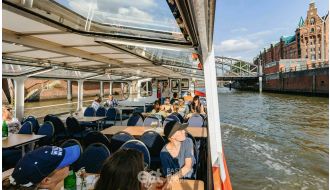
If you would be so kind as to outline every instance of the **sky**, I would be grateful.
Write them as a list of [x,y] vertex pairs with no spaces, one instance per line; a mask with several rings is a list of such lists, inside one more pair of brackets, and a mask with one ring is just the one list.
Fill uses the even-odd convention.
[[[301,15],[305,20],[310,1],[311,0],[217,0],[214,36],[214,41],[215,55],[230,57],[252,62],[253,58],[257,56],[261,50],[267,47],[269,48],[271,43],[278,42],[281,36],[285,36],[294,35],[296,29]],[[319,16],[325,16],[329,9],[328,0],[314,0],[317,8]]]

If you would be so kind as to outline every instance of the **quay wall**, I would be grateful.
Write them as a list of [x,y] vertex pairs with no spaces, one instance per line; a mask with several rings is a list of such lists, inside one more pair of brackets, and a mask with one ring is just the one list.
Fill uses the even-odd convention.
[[282,73],[280,72],[267,75],[264,75],[263,80],[263,90],[266,91],[280,92],[289,93],[310,94],[321,95],[325,95],[329,94],[329,68],[318,68],[310,70],[297,71]]

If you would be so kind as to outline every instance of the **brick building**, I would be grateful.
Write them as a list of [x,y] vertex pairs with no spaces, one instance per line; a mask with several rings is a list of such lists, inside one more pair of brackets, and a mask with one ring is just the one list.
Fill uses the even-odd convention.
[[[279,65],[280,60],[293,59],[297,60],[299,59],[303,60],[299,62],[305,63],[309,67],[321,64],[328,64],[329,58],[328,52],[329,48],[328,41],[329,43],[328,28],[329,24],[328,15],[322,17],[318,16],[317,9],[314,2],[310,2],[306,18],[304,19],[301,17],[294,35],[290,36],[284,36],[280,37],[280,41],[275,44],[271,44],[269,48],[262,51],[260,53],[254,60],[254,64],[258,65],[260,61],[264,69],[263,68],[263,72],[267,74],[267,73],[277,71],[278,72],[283,66]],[[269,67],[276,67],[276,69],[272,68]]]

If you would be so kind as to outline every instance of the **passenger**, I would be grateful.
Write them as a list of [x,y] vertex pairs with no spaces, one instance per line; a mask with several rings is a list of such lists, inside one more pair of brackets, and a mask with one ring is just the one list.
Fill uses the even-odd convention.
[[190,104],[193,100],[193,97],[191,96],[191,92],[188,91],[186,96],[184,96],[184,100],[185,102]]
[[139,181],[138,177],[140,172],[144,171],[144,162],[143,155],[141,152],[131,149],[126,149],[128,150],[121,149],[110,156],[105,162],[101,170],[100,177],[95,186],[94,190],[104,190],[108,189],[119,190],[134,190],[132,189],[140,190],[145,189],[143,184]]
[[108,99],[106,102],[106,106],[112,108],[118,106],[118,102],[111,94],[110,96],[109,94]]
[[183,118],[189,113],[189,109],[187,105],[186,105],[184,100],[183,98],[179,98],[179,108],[178,112]]
[[102,98],[99,96],[97,96],[92,103],[92,107],[93,107],[95,111],[98,110],[98,109],[101,105]]
[[170,102],[170,104],[172,104],[176,102],[178,102],[179,98],[178,100],[178,94],[176,91],[174,94],[173,92],[173,97]]
[[171,97],[171,94],[170,89],[167,82],[164,82],[163,89],[161,95],[162,95],[162,99],[161,103],[164,104],[164,102],[167,97]]
[[157,100],[154,102],[153,109],[150,113],[150,114],[155,115],[160,115],[161,117],[162,119],[162,117],[166,118],[168,114],[164,111],[162,109],[161,111],[161,106],[159,101]]
[[194,109],[197,113],[205,115],[206,114],[205,111],[204,107],[201,103],[199,99],[199,96],[195,96],[193,99],[193,102],[191,104],[191,109]]
[[178,103],[174,103],[173,106],[173,113],[172,111],[171,115],[175,115],[176,116],[179,118],[181,123],[185,122],[184,121],[184,117],[179,113],[180,107]]
[[14,134],[18,133],[18,132],[20,129],[21,125],[17,118],[13,117],[12,115],[11,108],[10,108],[7,106],[3,106],[2,111],[2,120],[5,121],[6,121],[8,128],[8,133],[10,134]]
[[73,163],[79,158],[81,153],[79,145],[74,145],[74,146],[63,148],[52,146],[45,146],[34,150],[28,153],[19,161],[14,170],[11,176],[3,181],[3,189],[13,190],[22,189],[28,190],[43,189],[48,189],[53,190],[59,183],[63,182],[64,178],[68,176],[69,172],[69,166]]
[[166,97],[164,103],[164,105],[162,105],[161,110],[168,113],[171,113],[173,109],[172,110],[172,105],[170,103],[170,98],[168,97]]
[[172,121],[167,123],[164,129],[164,133],[165,137],[170,141],[166,144],[161,151],[160,156],[162,167],[163,174],[167,177],[167,181],[170,183],[178,180],[181,178],[190,178],[194,177],[194,171],[193,166],[195,165],[194,148],[193,142],[190,138],[186,138],[186,134],[185,130],[189,124],[181,124],[176,121]]

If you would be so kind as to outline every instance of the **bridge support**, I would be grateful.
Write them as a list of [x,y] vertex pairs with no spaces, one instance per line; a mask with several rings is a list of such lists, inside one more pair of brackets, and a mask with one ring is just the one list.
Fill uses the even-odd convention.
[[104,85],[103,81],[100,81],[100,97],[103,98],[104,94]]
[[70,101],[72,100],[72,81],[71,80],[67,80],[67,100]]
[[259,79],[259,91],[261,94],[262,90],[262,76],[263,74],[262,69],[261,60],[259,60],[259,67],[258,71]]
[[83,107],[83,80],[78,80],[78,93],[77,98],[78,96],[77,105],[77,111],[81,111]]

